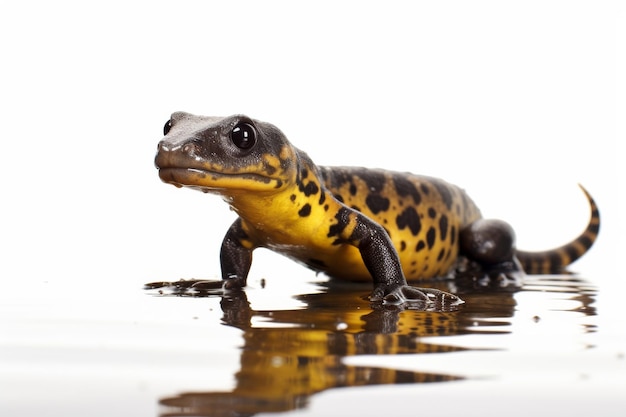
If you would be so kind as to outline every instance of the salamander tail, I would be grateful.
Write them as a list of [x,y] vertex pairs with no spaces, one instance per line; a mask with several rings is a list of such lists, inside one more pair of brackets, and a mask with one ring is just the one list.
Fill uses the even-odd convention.
[[560,247],[551,250],[536,252],[516,251],[516,255],[524,270],[528,274],[547,274],[562,273],[568,265],[574,262],[586,253],[591,247],[595,241],[598,235],[600,227],[600,216],[598,208],[595,202],[591,196],[583,186],[578,184],[586,196],[588,200],[590,208],[590,219],[586,228],[576,239]]

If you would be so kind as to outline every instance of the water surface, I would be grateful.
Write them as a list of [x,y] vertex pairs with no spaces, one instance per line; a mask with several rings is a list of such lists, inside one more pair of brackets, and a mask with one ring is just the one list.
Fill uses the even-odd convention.
[[76,288],[43,282],[14,297],[3,296],[0,319],[3,331],[0,347],[2,415],[53,415],[240,416],[244,415],[323,416],[350,413],[365,415],[426,413],[430,415],[545,414],[557,409],[573,417],[603,410],[601,415],[620,415],[624,405],[625,360],[620,338],[601,322],[601,290],[581,276],[530,276],[521,290],[457,288],[449,283],[438,283],[439,288],[460,292],[467,303],[458,311],[444,312],[403,310],[373,306],[365,299],[370,286],[339,286],[321,282],[294,286],[302,293],[285,294],[283,279],[293,281],[294,277],[268,278],[265,286],[253,281],[249,289],[223,297],[215,295],[146,291],[138,287],[86,288],[82,297],[75,298]]

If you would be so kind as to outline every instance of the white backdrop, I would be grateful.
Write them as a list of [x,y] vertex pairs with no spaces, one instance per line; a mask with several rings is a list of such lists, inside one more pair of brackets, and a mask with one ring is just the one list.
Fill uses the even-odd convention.
[[[588,210],[576,182],[584,184],[596,198],[604,218],[598,246],[574,268],[594,278],[617,280],[617,245],[623,246],[624,223],[620,223],[618,200],[623,200],[623,142],[624,94],[624,16],[617,3],[582,1],[473,2],[325,1],[305,2],[265,1],[42,2],[3,4],[0,18],[2,147],[1,169],[3,265],[2,280],[22,284],[30,280],[89,283],[102,279],[139,285],[149,280],[219,276],[218,247],[233,215],[219,199],[160,183],[153,165],[154,151],[170,112],[180,110],[209,115],[241,113],[276,124],[319,164],[377,166],[443,177],[466,188],[482,208],[485,215],[507,219],[515,226],[522,249],[537,250],[564,243],[583,230]],[[265,253],[252,271],[257,276],[270,274],[277,268],[307,276],[301,268]]]

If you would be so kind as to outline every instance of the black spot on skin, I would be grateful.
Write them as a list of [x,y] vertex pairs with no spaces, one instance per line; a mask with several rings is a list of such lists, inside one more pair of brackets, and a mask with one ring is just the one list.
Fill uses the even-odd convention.
[[580,243],[587,249],[589,249],[593,243],[593,240],[587,236],[581,236],[581,238],[576,240]]
[[424,249],[426,246],[425,242],[422,240],[420,240],[417,244],[415,250],[415,252],[418,252]]
[[290,196],[290,199],[293,203],[296,199],[296,196],[297,195],[293,194]]
[[305,168],[304,167],[301,171],[301,178],[303,179],[307,178],[308,174],[308,170]]
[[337,220],[336,224],[330,226],[327,236],[328,237],[338,236],[344,230],[348,223],[350,210],[345,207],[341,207],[335,216]]
[[439,253],[437,257],[437,261],[441,261],[443,259],[445,252],[446,251],[442,248]]
[[419,192],[413,183],[404,176],[395,175],[393,178],[393,181],[397,194],[402,197],[405,197],[410,195],[413,199],[415,205],[420,204],[421,200],[421,196]]
[[426,239],[429,250],[430,249],[433,247],[435,240],[436,236],[436,232],[434,228],[432,227],[431,226],[427,232]]
[[299,210],[298,215],[301,217],[306,217],[310,215],[311,211],[311,205],[307,203]]
[[355,210],[360,212],[361,210],[358,206],[352,205],[351,208]]
[[421,185],[420,183],[420,187],[423,193],[427,195],[429,194],[429,190],[427,186],[425,186],[427,185],[422,183]]
[[357,189],[355,185],[356,184],[351,183],[349,188],[349,192],[352,196],[356,195]]
[[328,211],[329,209],[329,205],[327,204],[325,205],[324,206],[324,211]]
[[263,163],[264,167],[264,170],[267,174],[271,176],[272,175],[276,172],[277,168],[266,162]]
[[434,208],[430,207],[428,210],[428,216],[431,218],[435,218],[437,213],[436,214],[436,210]]
[[307,197],[311,195],[315,195],[319,190],[318,186],[315,182],[311,181],[306,184],[306,186],[300,185],[301,190]]
[[365,169],[360,169],[358,176],[364,181],[365,181],[368,187],[370,192],[379,192],[383,189],[385,182],[386,178],[384,173],[378,171]]
[[599,211],[597,208],[593,209],[591,214],[592,218],[594,221],[593,223],[589,225],[589,230],[592,234],[597,235],[599,232],[600,227],[599,220]]
[[420,232],[421,228],[421,222],[419,216],[416,211],[413,207],[407,207],[401,214],[396,217],[396,223],[399,229],[402,230],[408,226],[411,232],[415,236]]
[[440,234],[442,242],[443,241],[445,241],[447,236],[448,226],[448,219],[446,215],[442,215],[439,221]]
[[336,194],[335,197],[339,202],[344,203],[344,200],[342,196],[338,194]]
[[552,253],[550,257],[549,256],[550,270],[551,272],[555,272],[560,271],[563,267],[563,261],[561,257],[558,253]]
[[396,224],[400,230],[408,227],[412,234],[416,237],[422,228],[422,223],[419,216],[413,207],[408,207],[396,217]]
[[567,257],[569,257],[569,259],[575,259],[579,257],[581,255],[580,254],[576,247],[572,246],[565,246],[564,249],[565,252]]
[[283,183],[282,180],[278,179],[276,180],[276,184],[275,188],[279,188],[281,187]]
[[288,170],[291,165],[293,161],[291,157],[290,156],[286,156],[288,157],[282,158],[279,157],[281,169],[284,171]]
[[452,226],[450,230],[450,236],[451,242],[450,240],[451,245],[454,245],[456,241],[456,230],[455,226]]
[[405,241],[401,241],[400,244],[400,251],[404,251],[406,248],[406,243]]
[[431,179],[431,184],[436,188],[448,210],[450,210],[452,205],[452,195],[450,187],[445,183],[441,180],[435,178]]
[[319,203],[317,204],[321,205],[325,202],[326,196],[325,192],[323,190],[320,194]]
[[373,214],[377,214],[382,211],[386,211],[389,209],[390,203],[389,199],[380,196],[376,194],[369,194],[366,198],[366,204]]
[[352,177],[347,171],[343,169],[337,168],[330,169],[326,168],[321,170],[321,175],[325,183],[329,185],[330,189],[337,190],[342,187],[342,185],[347,183],[351,183]]

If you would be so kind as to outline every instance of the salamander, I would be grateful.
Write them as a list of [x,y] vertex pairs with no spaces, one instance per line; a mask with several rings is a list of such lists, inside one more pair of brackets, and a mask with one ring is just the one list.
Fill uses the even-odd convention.
[[583,187],[592,212],[587,227],[576,239],[556,249],[539,252],[526,252],[515,249],[515,234],[510,225],[500,220],[482,218],[480,210],[463,189],[438,178],[377,169],[318,166],[302,151],[291,144],[283,133],[274,125],[241,115],[222,117],[198,116],[183,112],[175,112],[164,126],[165,137],[159,142],[155,163],[162,182],[220,195],[239,216],[226,232],[221,246],[220,260],[224,290],[245,287],[254,249],[261,247],[268,248],[334,278],[353,281],[373,281],[372,302],[425,307],[434,303],[463,304],[458,296],[435,289],[414,287],[407,283],[435,277],[452,277],[464,270],[480,270],[490,276],[518,276],[528,273],[551,273],[560,271],[587,252],[597,238],[600,224],[599,211],[593,199]]

